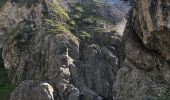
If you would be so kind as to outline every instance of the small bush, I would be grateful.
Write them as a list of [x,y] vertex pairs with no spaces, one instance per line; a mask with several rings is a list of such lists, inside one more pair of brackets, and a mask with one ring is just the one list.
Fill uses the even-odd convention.
[[54,33],[59,33],[57,32],[66,33],[70,33],[67,23],[70,19],[67,13],[64,9],[65,8],[62,8],[58,2],[57,0],[55,3],[54,1],[54,3],[50,5],[51,9],[51,11],[47,19],[46,20],[47,22],[50,26],[49,32],[50,31]]

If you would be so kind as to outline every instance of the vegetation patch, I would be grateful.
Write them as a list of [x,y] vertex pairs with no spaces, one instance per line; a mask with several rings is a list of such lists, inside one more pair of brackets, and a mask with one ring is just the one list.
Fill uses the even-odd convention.
[[170,89],[168,85],[155,85],[157,86],[153,87],[154,94],[157,98],[157,100],[169,100],[170,98],[170,93],[169,89]]
[[[101,31],[99,32],[115,32],[114,26],[115,27],[112,22],[112,21],[108,20],[110,19],[105,18],[97,12],[97,9],[103,6],[107,6],[105,5],[104,5],[99,2],[92,2],[92,3],[88,5],[84,5],[77,3],[71,4],[72,11],[71,12],[69,15],[71,20],[69,21],[70,31],[75,35],[80,38],[85,37],[89,37],[91,33],[97,32]],[[85,33],[87,34],[84,34]]]
[[[2,57],[0,57],[0,100],[9,100],[10,95],[14,87],[8,79],[7,76],[7,71],[5,70],[3,62]],[[0,51],[0,55],[2,51],[2,50],[1,48]]]
[[64,8],[61,7],[57,1],[55,2],[54,3],[50,5],[51,9],[51,11],[49,15],[47,16],[46,21],[50,27],[49,28],[48,30],[53,33],[70,33],[68,24],[67,23],[70,19],[67,13],[64,9]]
[[[96,32],[97,32],[96,30],[108,31],[113,32],[114,29],[113,28],[114,26],[112,22],[106,18],[96,12],[96,8],[102,7],[103,5],[104,4],[95,3],[95,2],[89,5],[84,5],[77,3],[75,3],[71,4],[71,12],[66,12],[64,8],[60,6],[59,2],[56,0],[57,1],[52,4],[51,3],[49,13],[45,18],[48,25],[46,26],[48,27],[47,30],[48,31],[51,33],[63,34],[71,34],[79,38],[89,37],[91,33]],[[109,26],[109,30],[108,28]]]

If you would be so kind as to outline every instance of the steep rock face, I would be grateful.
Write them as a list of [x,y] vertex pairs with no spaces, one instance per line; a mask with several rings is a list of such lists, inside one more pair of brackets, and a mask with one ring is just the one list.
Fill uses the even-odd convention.
[[[25,95],[30,97],[31,100],[38,100],[34,97],[40,97],[42,99],[40,95],[45,94],[43,99],[52,100],[77,100],[141,100],[166,100],[170,99],[170,82],[169,47],[169,0],[134,0],[134,6],[131,11],[129,20],[124,34],[125,52],[125,58],[122,69],[123,51],[122,39],[116,32],[98,32],[96,31],[91,34],[81,39],[76,37],[71,33],[56,31],[54,32],[47,30],[51,28],[46,22],[46,15],[50,14],[50,4],[53,4],[53,1],[45,0],[39,0],[37,2],[26,4],[22,2],[17,2],[17,0],[12,0],[7,2],[1,11],[0,16],[1,25],[0,26],[0,46],[3,50],[3,58],[6,70],[8,71],[8,75],[12,82],[18,86],[11,95],[11,100],[15,100],[21,97],[21,99],[30,99],[28,98],[22,98]],[[104,14],[106,18],[111,18],[115,15],[112,7],[105,6],[105,9],[98,8],[97,10],[100,14]],[[51,84],[51,86],[46,84],[46,86],[54,89],[54,94],[47,92],[48,90],[41,86],[36,80],[40,80]],[[66,9],[68,8],[67,1],[61,3]],[[90,4],[93,0],[86,1],[84,0],[85,4]],[[33,92],[38,92],[41,94],[29,94]],[[33,86],[33,90],[30,90],[30,86]],[[119,15],[112,20],[114,23],[114,19],[119,17]],[[64,10],[60,10],[60,12]],[[17,95],[21,94],[21,96]],[[32,80],[34,81],[27,81]]]
[[[1,9],[0,19],[1,23],[0,28],[1,28],[0,41],[1,41],[0,43],[0,47],[2,48],[5,41],[5,40],[12,29],[13,28],[20,22],[24,20],[25,19],[30,20],[35,22],[37,26],[40,26],[41,24],[41,18],[43,14],[40,12],[44,10],[43,9],[41,5],[45,2],[41,2],[41,4],[36,4],[38,5],[30,8],[25,7],[27,6],[23,6],[19,7],[19,4],[15,3],[11,1],[12,2],[7,2],[4,6],[3,4],[3,9]],[[12,11],[11,12],[11,13],[8,12]]]
[[[5,14],[6,16],[0,18],[8,20],[7,19],[9,18],[11,20],[3,22],[6,24],[2,24],[7,26],[8,30],[10,30],[10,32],[4,32],[4,36],[8,37],[6,38],[5,39],[5,43],[3,43],[3,55],[5,67],[8,71],[8,75],[11,80],[14,84],[17,84],[21,82],[19,81],[32,79],[33,80],[41,80],[50,81],[50,82],[58,92],[59,97],[63,100],[63,93],[67,85],[71,85],[69,83],[70,78],[69,65],[73,63],[71,58],[76,59],[80,58],[79,57],[78,49],[79,47],[78,42],[74,38],[69,35],[61,33],[61,34],[47,32],[46,29],[44,22],[43,23],[44,19],[42,18],[44,15],[44,5],[49,3],[47,2],[43,2],[43,0],[40,4],[36,4],[33,6],[29,7],[23,6],[20,8],[20,4],[15,3],[7,2],[7,5],[5,5],[4,12],[0,14]],[[15,13],[11,14],[9,10],[13,9]],[[14,24],[10,24],[11,22],[12,21],[16,22]],[[17,15],[21,17],[22,18],[18,18]],[[8,25],[9,23],[12,27],[12,28]],[[70,55],[74,56],[72,57],[68,56]]]
[[170,97],[169,85],[170,75],[170,66],[168,62],[169,40],[168,36],[169,32],[168,33],[169,28],[167,18],[168,15],[169,17],[169,9],[164,9],[169,6],[169,1],[167,0],[163,1],[159,0],[142,0],[138,1],[136,0],[134,3],[134,7],[132,8],[126,28],[124,33],[125,53],[125,60],[123,64],[124,67],[120,69],[117,75],[116,81],[113,86],[113,99],[118,100],[163,100],[168,100]]
[[169,30],[170,26],[170,1],[168,0],[163,0],[165,1],[159,0],[152,1],[146,0],[137,2],[136,3],[136,5],[140,5],[141,6],[134,7],[132,17],[132,23],[134,24],[133,27],[135,30],[140,39],[142,40],[144,45],[148,47],[149,49],[158,51],[160,53],[168,60],[170,59],[170,50],[169,46],[170,42],[169,38],[170,38]]
[[[90,40],[86,40],[79,42],[81,43],[80,52],[80,59],[79,63],[75,64],[78,66],[77,69],[78,71],[75,73],[73,73],[73,82],[79,87],[82,92],[86,92],[90,91],[95,93],[95,95],[98,95],[104,99],[111,100],[112,98],[112,90],[111,88],[115,80],[115,79],[117,72],[121,65],[123,60],[123,52],[121,38],[118,34],[114,33],[109,33],[105,32],[107,33],[94,33],[91,38]],[[84,99],[87,100],[95,100],[93,99]]]
[[[27,87],[33,86],[36,80],[40,80],[49,83],[53,87],[54,91],[53,99],[57,100],[100,100],[104,99],[111,100],[112,98],[112,87],[117,71],[121,67],[121,63],[123,59],[122,46],[122,39],[117,33],[113,32],[95,32],[90,36],[83,39],[79,39],[72,34],[68,32],[58,31],[54,31],[48,30],[52,28],[47,22],[47,16],[51,11],[51,6],[49,6],[55,2],[47,0],[40,0],[36,3],[22,4],[24,2],[17,2],[12,0],[6,3],[1,11],[0,16],[0,20],[2,21],[0,30],[1,34],[1,47],[3,50],[3,58],[6,70],[8,71],[8,76],[14,85],[18,85],[11,96],[11,100],[16,100],[15,94],[17,95],[24,91],[21,97],[32,95],[30,96],[31,100],[34,100],[36,94],[28,94],[33,90],[27,91]],[[37,85],[33,91],[34,92],[39,91],[43,94],[45,93]],[[41,94],[37,94],[38,98]],[[31,82],[26,80],[33,80]],[[26,88],[21,88],[25,86]],[[60,12],[64,10],[60,10]]]

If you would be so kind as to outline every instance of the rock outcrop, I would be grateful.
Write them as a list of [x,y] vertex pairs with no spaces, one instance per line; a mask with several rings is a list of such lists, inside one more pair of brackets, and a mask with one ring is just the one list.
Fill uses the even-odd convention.
[[[2,54],[5,67],[8,73],[8,77],[16,87],[12,93],[10,100],[166,100],[170,99],[170,56],[169,52],[170,40],[170,23],[169,19],[170,13],[170,0],[131,0],[132,8],[129,15],[128,21],[123,38],[114,30],[111,30],[124,18],[125,13],[111,6],[106,5],[105,3],[97,2],[93,0],[78,0],[78,3],[70,4],[70,0],[62,1],[58,2],[57,0],[8,0],[1,9],[0,18],[0,47],[3,51]],[[61,6],[65,8],[64,10]]]
[[152,50],[154,50],[162,54],[163,57],[167,60],[169,60],[170,58],[170,50],[169,46],[170,42],[169,38],[170,38],[169,30],[170,26],[170,9],[169,5],[170,1],[168,0],[163,1],[159,0],[154,1],[142,0],[144,1],[139,1],[134,5],[141,5],[133,8],[132,21],[133,27],[136,32],[138,36],[142,41],[145,46]]
[[134,0],[133,5],[133,7],[130,13],[128,22],[124,33],[125,53],[125,60],[123,65],[124,67],[120,69],[117,75],[116,81],[113,86],[113,100],[166,100],[170,99],[169,83],[170,77],[170,69],[169,60],[168,55],[169,57],[169,44],[170,46],[169,39],[170,41],[169,34],[169,18],[170,14],[169,13],[169,0],[162,1],[160,0]]
[[[73,35],[76,33],[71,33],[64,25],[67,23],[59,24],[55,21],[62,23],[68,15],[56,2],[47,0],[40,0],[36,1],[32,0],[28,2],[21,1],[15,0],[11,0],[6,3],[1,11],[0,15],[0,19],[1,23],[0,28],[1,35],[0,43],[3,50],[2,54],[4,62],[5,68],[8,72],[8,76],[14,85],[18,86],[14,91],[11,96],[11,100],[78,100],[101,100],[103,99],[112,100],[112,86],[115,80],[117,71],[121,66],[123,59],[123,45],[122,40],[118,33],[114,32],[110,32],[96,31],[91,34],[81,39]],[[60,15],[53,17],[52,16],[58,13],[62,15],[63,19],[60,19]],[[51,87],[55,91],[52,93],[48,92]],[[45,86],[40,84],[43,82],[46,82]],[[50,88],[47,89],[45,88],[46,86]],[[40,94],[35,94],[36,91]],[[41,98],[41,95],[46,96]],[[52,11],[55,10],[55,13]]]
[[24,81],[20,83],[18,87],[16,87],[14,91],[13,91],[11,95],[10,100],[54,100],[53,95],[53,87],[47,83],[39,81],[27,80],[28,81]]

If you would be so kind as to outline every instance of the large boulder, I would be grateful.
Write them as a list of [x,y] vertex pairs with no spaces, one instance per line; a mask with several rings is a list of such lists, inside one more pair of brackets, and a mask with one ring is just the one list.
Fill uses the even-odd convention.
[[10,100],[54,100],[53,93],[54,92],[53,87],[49,84],[48,83],[39,81],[27,80],[28,81],[24,81],[20,83],[18,87],[16,87],[14,91],[13,91],[11,95]]

